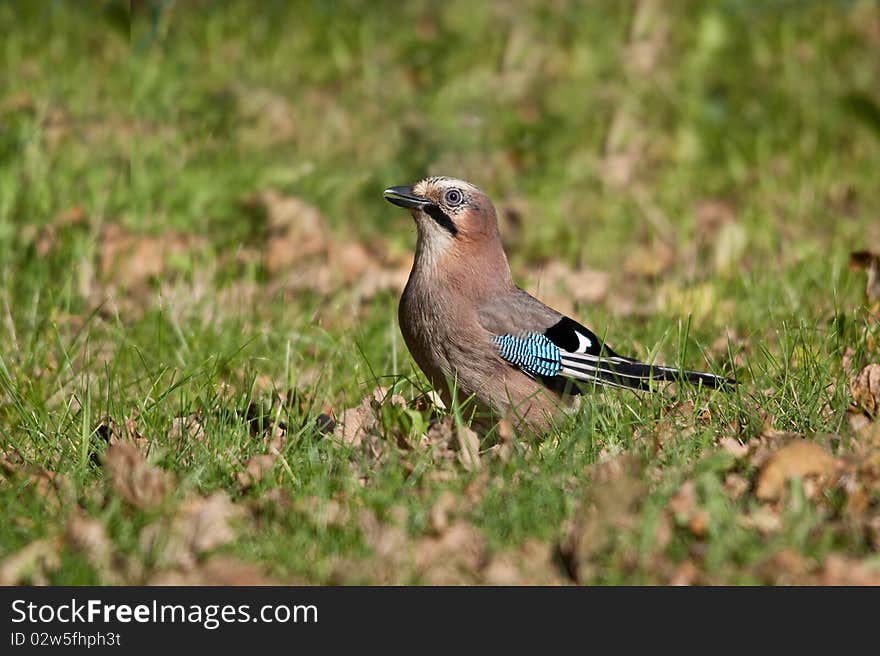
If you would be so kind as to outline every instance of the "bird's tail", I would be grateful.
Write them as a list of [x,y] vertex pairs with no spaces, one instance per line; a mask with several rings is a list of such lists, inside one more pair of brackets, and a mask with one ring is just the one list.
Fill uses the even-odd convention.
[[580,381],[633,389],[650,389],[651,381],[682,381],[694,385],[700,385],[712,389],[723,389],[732,387],[738,384],[735,380],[714,374],[677,369],[660,365],[651,365],[617,355],[604,357],[585,354],[564,353],[562,357],[562,373]]

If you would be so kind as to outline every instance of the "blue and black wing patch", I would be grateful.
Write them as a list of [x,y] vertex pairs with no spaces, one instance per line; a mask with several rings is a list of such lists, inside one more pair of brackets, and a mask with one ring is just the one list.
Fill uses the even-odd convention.
[[732,380],[706,373],[687,371],[656,365],[649,365],[617,354],[588,329],[567,317],[563,318],[543,333],[527,333],[519,335],[505,334],[493,338],[503,359],[557,391],[567,390],[574,394],[579,391],[577,387],[571,387],[570,382],[590,383],[635,389],[650,389],[652,380],[676,380],[717,388],[735,384]]
[[535,333],[530,333],[519,337],[507,334],[494,337],[494,341],[498,347],[501,357],[531,375],[540,377],[557,375],[562,368],[560,350],[554,343],[543,334]]

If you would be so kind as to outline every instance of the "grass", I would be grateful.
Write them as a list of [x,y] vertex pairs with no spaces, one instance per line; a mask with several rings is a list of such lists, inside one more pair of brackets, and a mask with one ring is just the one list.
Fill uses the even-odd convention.
[[[797,553],[806,564],[798,580],[809,581],[833,555],[871,563],[870,520],[849,518],[834,490],[816,496],[798,482],[773,506],[724,486],[736,474],[753,487],[759,466],[718,446],[724,437],[765,442],[773,431],[790,431],[827,445],[840,458],[859,451],[860,435],[848,425],[849,376],[877,357],[878,324],[864,304],[864,274],[847,269],[848,253],[880,243],[880,56],[880,10],[875,2],[521,3],[357,3],[134,2],[107,1],[0,4],[0,306],[0,446],[9,464],[0,487],[0,562],[44,539],[55,545],[56,561],[27,567],[14,580],[76,584],[150,581],[161,571],[191,571],[216,553],[253,565],[272,580],[322,583],[492,581],[479,565],[437,572],[435,542],[449,547],[437,505],[447,492],[452,520],[472,528],[487,559],[514,558],[520,582],[563,581],[575,562],[579,583],[785,582],[765,565],[782,553]],[[354,280],[338,282],[339,261],[299,263],[271,272],[264,258],[274,210],[252,200],[267,189],[317,207],[335,244],[361,243],[389,267],[398,267],[415,245],[412,221],[380,198],[385,186],[411,183],[426,174],[448,174],[474,181],[522,220],[501,222],[517,280],[552,292],[538,273],[547,261],[610,272],[611,290],[599,303],[572,303],[577,315],[623,353],[698,368],[734,371],[743,384],[734,395],[682,390],[655,396],[608,392],[587,395],[580,409],[542,440],[514,440],[508,458],[492,456],[497,434],[482,435],[482,467],[472,471],[432,450],[383,448],[379,459],[339,445],[314,422],[329,407],[338,419],[380,383],[411,400],[427,388],[396,330],[396,294],[386,289],[359,299]],[[190,499],[220,491],[246,512],[231,537],[188,562],[163,563],[143,537]],[[111,486],[104,418],[132,422],[148,461],[178,481],[162,504],[139,509]],[[376,432],[381,444],[416,440],[433,419],[429,410],[384,405]],[[252,486],[238,479],[249,459],[268,452],[262,435],[281,422],[288,436],[267,474]],[[88,519],[100,525],[108,557],[102,562],[71,538],[71,524]],[[684,484],[693,484],[694,506],[709,518],[698,531],[669,506]],[[204,439],[175,435],[175,418],[198,414]],[[382,552],[396,530],[416,565]],[[298,266],[310,277],[330,270],[330,285],[291,283]],[[63,495],[39,482],[36,472],[53,472],[70,487]],[[779,520],[769,531],[748,522],[761,510]],[[633,501],[618,507],[601,495],[604,486]],[[564,545],[586,525],[585,537],[574,550]],[[131,270],[134,259],[156,266],[144,274]],[[602,472],[631,455],[623,474]]]

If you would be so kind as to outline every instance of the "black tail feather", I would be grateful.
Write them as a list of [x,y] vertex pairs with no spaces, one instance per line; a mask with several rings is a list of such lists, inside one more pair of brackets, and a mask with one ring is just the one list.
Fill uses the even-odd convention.
[[562,362],[563,366],[562,373],[579,381],[596,383],[640,390],[650,389],[652,381],[666,381],[683,382],[712,389],[728,389],[738,384],[735,380],[714,374],[677,369],[659,365],[651,365],[621,357],[601,358],[587,355],[565,354]]

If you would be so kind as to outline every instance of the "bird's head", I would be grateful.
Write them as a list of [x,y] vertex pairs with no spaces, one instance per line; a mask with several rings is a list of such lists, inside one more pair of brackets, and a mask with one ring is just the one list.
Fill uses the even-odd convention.
[[498,232],[495,210],[488,196],[475,186],[465,181],[447,177],[428,177],[411,186],[390,187],[384,191],[384,197],[391,203],[410,210],[416,222],[420,238],[428,240],[435,246],[445,245],[452,248],[456,242],[477,242],[497,238]]
[[446,177],[428,177],[411,186],[390,187],[384,191],[385,200],[410,210],[417,224],[418,240],[413,271],[430,277],[435,276],[476,294],[498,287],[512,285],[510,272],[500,239],[495,210],[488,196],[474,185],[462,180]]

